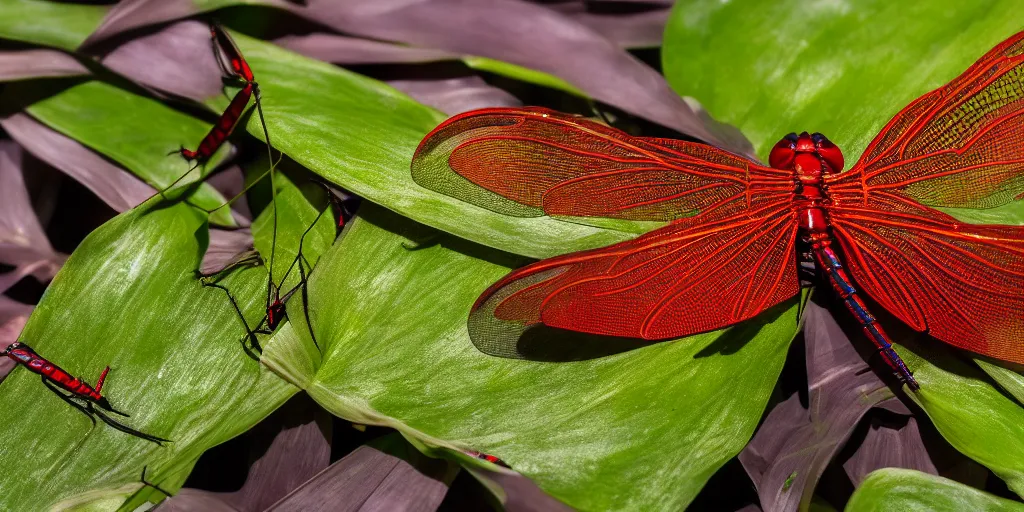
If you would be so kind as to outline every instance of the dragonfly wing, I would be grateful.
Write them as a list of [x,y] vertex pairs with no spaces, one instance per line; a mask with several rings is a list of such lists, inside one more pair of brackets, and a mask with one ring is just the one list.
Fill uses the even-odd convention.
[[1021,198],[1024,193],[1024,31],[1001,43],[950,83],[923,96],[898,113],[868,147],[858,163],[848,172],[833,176],[830,193],[834,197],[850,196],[862,198],[874,191],[898,193],[926,206],[982,209],[995,207]]
[[962,224],[949,216],[893,194],[878,194],[871,196],[866,207],[838,207],[829,210],[833,231],[843,250],[845,259],[857,284],[884,307],[907,324],[952,345],[1003,360],[1024,364],[1024,227]]
[[795,245],[797,234],[796,214],[785,199],[718,222],[703,222],[702,216],[679,221],[635,239],[607,247],[544,260],[512,272],[483,293],[475,305],[469,321],[470,336],[477,347],[485,353],[507,357],[520,357],[516,344],[522,332],[536,324],[600,335],[657,340],[674,338],[715,330],[743,321],[796,295],[799,290]]
[[576,116],[541,108],[492,108],[473,111],[456,116],[441,124],[422,141],[411,163],[413,178],[422,186],[499,213],[524,217],[551,215],[603,217],[636,220],[668,221],[714,210],[718,212],[716,218],[725,218],[756,201],[759,194],[771,195],[792,189],[790,173],[771,169],[713,147],[676,140],[634,137],[616,129]]

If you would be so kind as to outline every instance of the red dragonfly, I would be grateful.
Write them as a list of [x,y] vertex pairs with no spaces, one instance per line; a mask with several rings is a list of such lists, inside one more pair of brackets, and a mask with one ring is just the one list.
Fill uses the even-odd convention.
[[128,415],[113,408],[106,397],[101,395],[101,390],[110,368],[105,367],[94,388],[81,379],[73,376],[55,364],[42,357],[27,345],[21,342],[14,342],[8,346],[2,354],[21,364],[30,371],[41,376],[44,384],[65,402],[87,415],[95,427],[97,417],[115,429],[160,445],[168,440],[132,429],[111,418],[101,411],[104,410],[127,418]]
[[540,324],[585,333],[652,340],[672,339],[724,328],[751,318],[799,294],[798,248],[810,250],[819,271],[843,300],[890,367],[913,390],[918,385],[859,296],[859,289],[909,326],[954,346],[1006,361],[1024,362],[1024,226],[964,224],[935,207],[985,209],[1024,199],[1024,31],[997,46],[952,82],[919,98],[895,116],[867,148],[859,161],[844,173],[843,153],[822,134],[789,134],[771,149],[768,167],[710,146],[677,140],[637,137],[589,120],[541,108],[476,110],[443,122],[422,141],[412,161],[413,176],[421,185],[498,212],[524,217],[545,215],[667,221],[665,226],[628,242],[543,260],[510,273],[481,294],[470,316],[470,336],[479,350],[498,356],[521,357],[509,332]]

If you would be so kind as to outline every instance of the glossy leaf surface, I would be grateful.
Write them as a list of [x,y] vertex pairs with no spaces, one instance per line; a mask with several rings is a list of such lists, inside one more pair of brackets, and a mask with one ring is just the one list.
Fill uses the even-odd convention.
[[[547,218],[517,219],[494,213],[420,187],[413,182],[408,165],[420,140],[445,116],[420,104],[385,84],[241,35],[232,34],[261,84],[265,115],[274,145],[304,166],[346,189],[424,224],[506,251],[534,257],[544,257],[569,251],[600,246],[630,238],[633,234]],[[264,135],[254,115],[246,126],[250,134],[260,138]]]
[[[180,484],[201,452],[248,429],[297,390],[244,355],[238,343],[242,330],[236,314],[218,290],[203,287],[192,277],[205,244],[205,215],[183,204],[142,213],[144,206],[119,216],[91,234],[75,252],[47,290],[20,338],[68,371],[93,383],[105,365],[113,367],[103,390],[115,406],[132,415],[123,421],[133,428],[174,440],[163,448],[116,431],[100,423],[92,429],[88,419],[51,394],[33,374],[18,368],[0,385],[0,407],[17,413],[4,415],[0,441],[6,448],[0,462],[4,474],[21,476],[0,482],[0,509],[34,510],[61,501],[91,500],[96,495],[78,496],[87,491],[120,495],[134,490],[143,466],[148,465],[151,480]],[[262,268],[252,268],[236,274],[227,281],[234,288],[245,311],[254,316],[262,307]]]
[[[209,129],[208,124],[174,110],[156,101],[100,81],[89,81],[61,90],[37,100],[33,97],[40,85],[32,83],[17,83],[4,92],[4,104],[25,106],[28,113],[41,122],[121,164],[155,188],[162,189],[186,172],[190,166],[180,156],[167,154],[182,145],[193,146],[200,141]],[[199,186],[192,199],[197,205],[212,210],[224,203],[227,199],[206,183]],[[213,222],[223,225],[235,225],[226,206],[213,214]],[[201,169],[197,169],[181,183],[197,179]],[[206,166],[210,169],[218,162],[218,154]]]
[[581,509],[681,508],[688,503],[716,469],[743,448],[760,418],[798,324],[794,301],[734,329],[637,348],[635,341],[620,347],[603,347],[606,356],[572,361],[512,360],[488,356],[476,350],[468,339],[465,316],[479,293],[518,260],[416,224],[366,204],[357,219],[321,262],[310,284],[311,319],[325,355],[320,362],[295,322],[288,338],[278,335],[263,357],[266,364],[305,390],[332,413],[357,422],[392,426],[423,445],[480,450],[500,457],[558,498]]
[[998,497],[948,479],[912,470],[888,468],[872,472],[854,493],[844,510],[848,512],[868,512],[941,511],[957,512],[967,510],[1001,512],[1024,511],[1024,505]]

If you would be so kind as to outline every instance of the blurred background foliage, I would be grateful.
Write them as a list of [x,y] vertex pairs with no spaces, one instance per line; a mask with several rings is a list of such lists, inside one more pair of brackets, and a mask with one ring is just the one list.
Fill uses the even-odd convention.
[[[377,2],[125,0],[117,4],[0,0],[0,348],[18,339],[91,383],[105,365],[113,367],[104,391],[133,428],[174,440],[163,448],[91,422],[45,391],[35,376],[17,369],[0,384],[0,509],[165,510],[456,510],[490,508],[517,510],[903,510],[1024,509],[1024,376],[1020,369],[947,348],[880,314],[924,388],[915,394],[898,387],[829,293],[811,293],[730,329],[665,343],[591,347],[557,334],[542,341],[552,353],[537,360],[503,360],[477,352],[465,331],[469,306],[492,281],[533,259],[607,245],[653,229],[644,223],[509,217],[421,188],[411,178],[408,162],[422,137],[448,116],[481,107],[537,105],[604,119],[632,134],[704,141],[756,160],[785,132],[826,132],[852,162],[889,118],[913,99],[953,78],[994,45],[1024,27],[1024,17],[1009,0],[899,4],[877,0],[678,0],[425,0],[384,5]],[[258,116],[249,111],[227,145],[166,198],[153,195],[189,169],[174,150],[196,146],[235,92],[223,85],[206,26],[213,19],[228,27],[259,81],[272,155]],[[287,300],[288,321],[273,336],[259,336],[262,355],[243,350],[245,329],[222,290],[203,286],[193,273],[220,267],[255,247],[266,264],[242,266],[222,279],[251,327],[264,315],[268,275],[284,291],[301,284],[293,262],[301,256],[312,268],[307,287]],[[994,210],[948,212],[967,222],[1022,223],[1020,201]],[[311,177],[327,180],[343,200],[346,229],[336,234],[328,198]],[[472,456],[478,451],[501,457],[511,471]],[[231,208],[206,212],[253,185]],[[275,180],[259,180],[279,156]]]

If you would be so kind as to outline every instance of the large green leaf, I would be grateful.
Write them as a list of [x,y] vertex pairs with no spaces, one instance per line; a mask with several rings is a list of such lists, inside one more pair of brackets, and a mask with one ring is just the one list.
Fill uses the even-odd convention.
[[1002,393],[977,368],[955,356],[939,342],[929,339],[920,344],[908,342],[897,349],[912,370],[922,389],[910,395],[925,411],[944,438],[959,451],[984,465],[1005,481],[1011,490],[1024,497],[1024,409],[1013,399]]
[[[603,246],[635,236],[635,232],[628,232],[547,218],[519,218],[504,216],[420,187],[411,179],[410,162],[420,139],[445,118],[442,114],[417,102],[385,84],[325,63],[306,58],[273,45],[235,34],[235,38],[260,83],[267,124],[274,146],[316,173],[374,202],[425,224],[492,247],[532,257],[545,257],[570,251]],[[257,116],[251,116],[247,128],[254,136],[264,138]]]
[[885,0],[856,0],[808,3],[802,0],[760,1],[679,0],[675,6],[666,30],[662,55],[666,78],[679,93],[697,98],[717,120],[737,125],[751,140],[762,157],[786,132],[819,131],[841,147],[851,164],[893,115],[923,94],[957,76],[992,47],[1024,27],[1024,13],[1016,0],[893,2]]
[[59,48],[66,50],[75,50],[100,24],[109,7],[38,0],[0,0],[0,38],[8,39]]
[[[161,189],[171,184],[190,168],[180,156],[167,154],[183,146],[195,147],[210,129],[210,125],[170,108],[156,100],[138,95],[102,81],[92,80],[66,88],[33,102],[41,86],[36,80],[11,85],[4,91],[3,102],[6,106],[24,106],[31,115],[45,124],[119,163],[155,188]],[[200,185],[190,198],[191,202],[205,209],[214,209],[227,200],[212,187],[205,183]],[[226,206],[212,214],[211,221],[223,225],[236,225]],[[227,145],[205,165],[211,170],[227,151]],[[187,183],[200,178],[198,169],[180,183]]]
[[[263,357],[267,365],[301,387],[332,413],[356,422],[392,426],[423,445],[473,449],[496,454],[558,498],[580,509],[680,509],[686,505],[715,471],[744,447],[760,418],[798,325],[794,302],[734,328],[677,341],[656,344],[600,358],[570,362],[544,362],[495,358],[479,352],[468,339],[466,321],[469,308],[480,292],[521,260],[424,227],[373,205],[365,205],[339,242],[322,258],[310,283],[310,316],[324,356],[312,351],[289,303],[295,337],[276,336]],[[412,251],[406,247],[426,239],[433,241]]]
[[873,471],[856,490],[845,508],[846,512],[922,512],[1003,511],[1007,512],[1024,510],[1024,505],[991,495],[952,480],[912,470],[891,468]]
[[[9,412],[3,416],[0,443],[6,447],[0,466],[4,475],[19,475],[0,480],[0,510],[39,510],[59,501],[97,498],[97,493],[122,494],[137,484],[142,467],[149,465],[150,478],[158,482],[180,482],[203,451],[248,429],[297,391],[246,356],[240,348],[241,324],[221,291],[203,287],[192,277],[206,244],[206,216],[184,204],[143,211],[146,205],[121,215],[90,234],[55,277],[19,338],[65,369],[93,383],[105,364],[113,367],[103,390],[115,406],[132,415],[125,424],[174,441],[162,448],[99,424],[93,429],[86,417],[52,395],[36,376],[19,367],[0,387],[0,407]],[[226,279],[248,315],[257,316],[262,307],[263,268],[249,268]]]
[[[140,470],[148,465],[147,479],[171,491],[181,485],[199,456],[206,450],[249,429],[298,390],[246,355],[239,342],[246,331],[223,291],[202,286],[194,276],[207,241],[205,214],[183,204],[149,202],[100,227],[85,239],[52,282],[20,338],[65,369],[92,382],[106,363],[113,367],[103,391],[115,406],[133,415],[124,422],[143,431],[174,440],[162,448],[99,424],[92,429],[88,420],[48,392],[35,375],[18,368],[0,387],[0,407],[17,413],[3,416],[0,440],[8,448],[0,462],[0,472],[21,477],[0,480],[0,510],[37,510],[61,501],[62,506],[80,504],[107,510],[140,488]],[[279,174],[277,202],[280,212],[278,227],[278,281],[295,253],[299,238],[318,213],[301,192]],[[219,282],[230,290],[253,328],[264,313],[266,267],[249,265],[229,273]],[[326,216],[305,240],[304,253],[313,265],[333,239],[333,224]],[[272,209],[267,209],[253,225],[257,246],[265,249],[273,238]],[[163,497],[143,487],[138,499]]]

